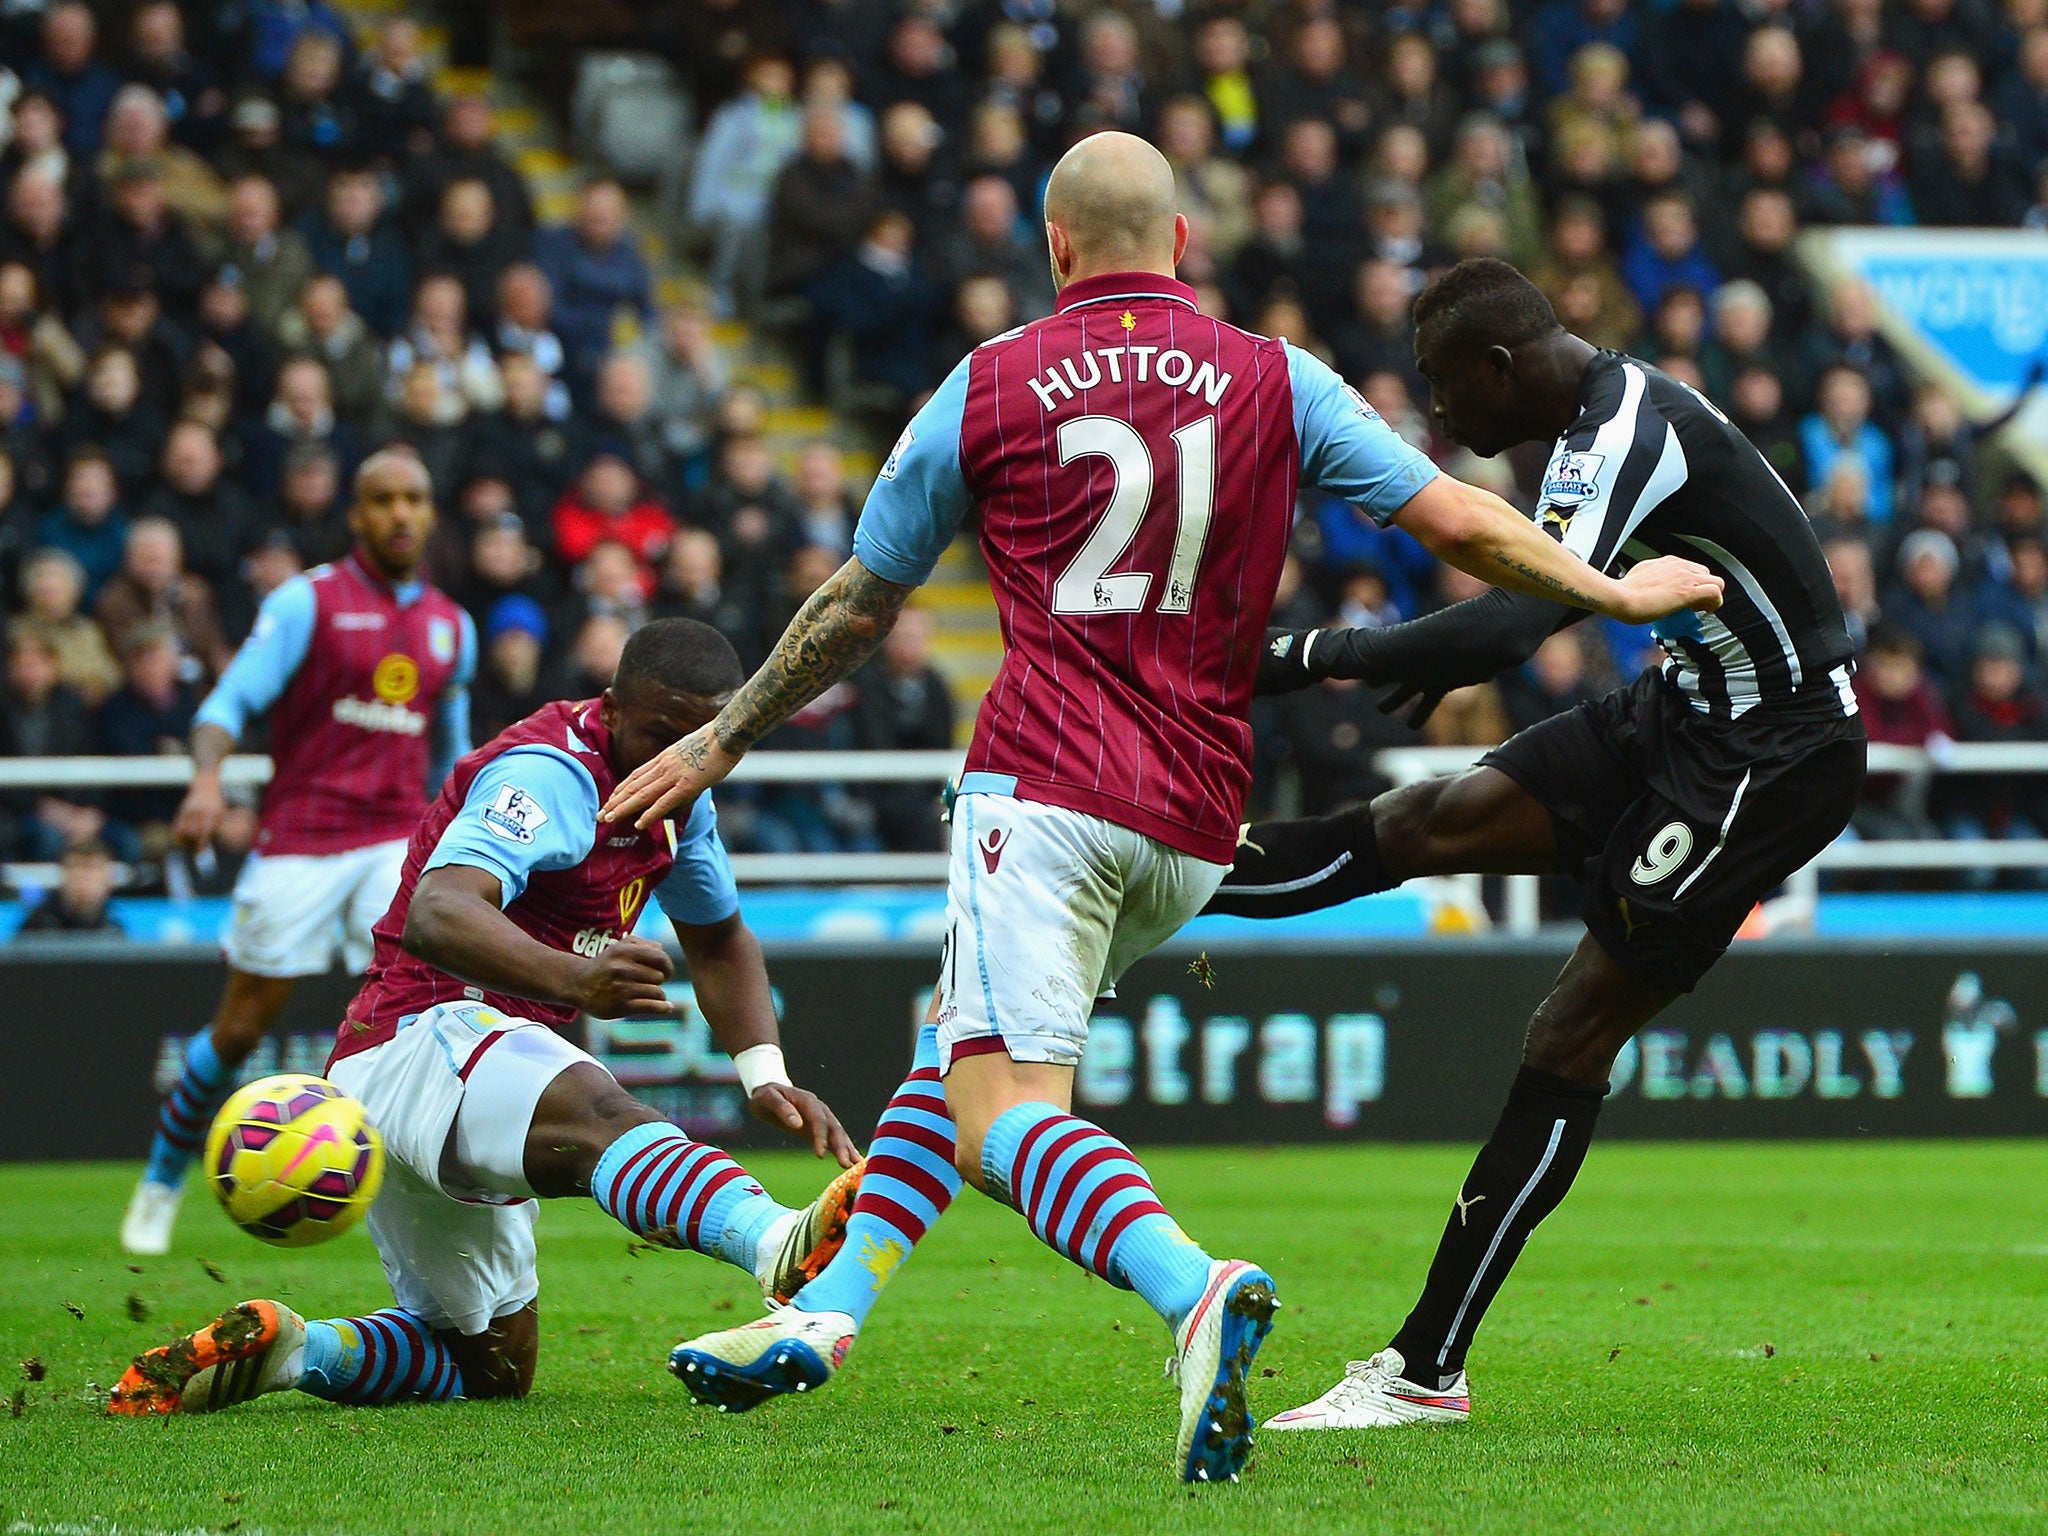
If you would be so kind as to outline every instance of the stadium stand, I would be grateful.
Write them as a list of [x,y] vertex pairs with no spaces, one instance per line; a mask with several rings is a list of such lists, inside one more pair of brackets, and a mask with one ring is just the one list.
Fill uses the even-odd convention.
[[[431,567],[482,633],[478,738],[549,699],[596,689],[634,625],[664,613],[714,621],[751,663],[844,554],[876,451],[961,351],[1052,305],[1034,212],[1052,159],[1101,125],[1153,134],[1175,164],[1195,231],[1184,272],[1213,311],[1323,354],[1413,443],[1527,504],[1541,453],[1483,464],[1436,439],[1411,357],[1407,303],[1432,270],[1463,255],[1502,254],[1532,272],[1573,329],[1656,362],[1728,410],[1807,501],[1866,652],[1856,691],[1879,743],[2048,742],[2048,538],[2041,487],[2004,448],[2011,411],[1978,420],[1885,339],[1867,286],[1819,279],[1794,254],[1802,231],[1861,225],[2048,227],[2048,13],[2027,0],[1854,0],[1251,5],[1240,9],[1020,0],[896,8],[879,0],[681,0],[672,4],[421,8],[155,0],[119,10],[57,0],[0,18],[0,566],[8,648],[0,755],[49,757],[177,751],[198,700],[277,583],[344,550],[347,475],[375,446],[410,443],[434,472],[442,516]],[[801,750],[943,748],[990,679],[1001,645],[972,551],[960,548],[884,656],[769,743]],[[61,861],[90,887],[105,852],[180,889],[225,890],[251,830],[245,813],[199,869],[167,867],[168,791],[0,790],[0,860]],[[1338,502],[1303,505],[1278,622],[1393,622],[1467,595],[1464,579]],[[1328,686],[1260,707],[1260,802],[1320,811],[1386,787],[1372,752],[1417,743],[1361,689]],[[911,852],[938,846],[927,785],[741,784],[720,799],[729,841],[754,852]],[[1455,697],[1427,726],[1428,746],[1486,745],[1639,669],[1648,634],[1589,623],[1554,637],[1526,670]],[[1859,836],[2032,839],[2048,829],[2048,773],[1874,776]],[[2026,870],[1918,879],[2024,883]]]

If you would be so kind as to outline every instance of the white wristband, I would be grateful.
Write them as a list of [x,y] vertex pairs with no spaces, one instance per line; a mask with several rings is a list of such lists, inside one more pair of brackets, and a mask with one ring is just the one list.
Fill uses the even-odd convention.
[[732,1059],[743,1089],[750,1098],[762,1085],[792,1086],[780,1046],[772,1044],[761,1044],[746,1049],[736,1054]]

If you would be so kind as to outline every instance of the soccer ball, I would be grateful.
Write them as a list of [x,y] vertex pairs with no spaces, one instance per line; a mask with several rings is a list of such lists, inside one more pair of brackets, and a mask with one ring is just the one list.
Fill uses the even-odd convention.
[[321,1077],[283,1073],[242,1086],[225,1104],[211,1127],[204,1152],[208,1181],[230,1219],[257,1239],[281,1247],[309,1246],[340,1235],[359,1221],[377,1194],[383,1173],[384,1151],[380,1134],[368,1122],[364,1106]]

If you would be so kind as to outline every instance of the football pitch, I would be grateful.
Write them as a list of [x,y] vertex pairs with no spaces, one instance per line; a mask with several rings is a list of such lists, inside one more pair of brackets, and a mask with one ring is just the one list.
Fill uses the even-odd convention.
[[[371,1245],[360,1232],[323,1251],[276,1253],[231,1230],[195,1186],[175,1254],[129,1266],[111,1239],[134,1169],[109,1165],[0,1168],[0,1396],[0,1531],[317,1533],[852,1532],[1038,1533],[1265,1532],[2041,1532],[2048,1521],[2048,1142],[1597,1146],[1571,1199],[1538,1235],[1492,1314],[1471,1364],[1477,1415],[1462,1428],[1264,1436],[1240,1486],[1184,1490],[1168,1471],[1175,1413],[1165,1330],[1137,1299],[1084,1276],[1038,1248],[1016,1217],[969,1192],[897,1279],[841,1376],[821,1394],[730,1418],[696,1407],[662,1365],[677,1337],[749,1317],[757,1305],[744,1278],[697,1256],[630,1250],[627,1235],[586,1204],[553,1205],[541,1223],[543,1358],[529,1401],[346,1410],[292,1393],[211,1418],[113,1422],[97,1409],[129,1355],[247,1295],[272,1295],[311,1315],[370,1310],[388,1299]],[[1321,1392],[1346,1360],[1380,1346],[1409,1303],[1469,1154],[1465,1148],[1164,1151],[1147,1157],[1165,1197],[1212,1252],[1254,1258],[1274,1271],[1286,1304],[1255,1381],[1254,1407],[1267,1414]],[[821,1176],[806,1158],[751,1159],[778,1194],[806,1196]]]

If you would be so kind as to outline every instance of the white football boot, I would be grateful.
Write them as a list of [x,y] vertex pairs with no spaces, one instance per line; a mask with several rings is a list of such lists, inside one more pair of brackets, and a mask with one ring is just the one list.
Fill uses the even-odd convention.
[[137,1256],[161,1256],[169,1251],[183,1191],[183,1187],[164,1184],[145,1177],[136,1186],[126,1210],[120,1231],[120,1244],[124,1251]]
[[1176,1331],[1176,1354],[1167,1369],[1180,1380],[1181,1412],[1175,1464],[1183,1482],[1235,1482],[1253,1447],[1253,1421],[1247,1400],[1246,1381],[1258,1349],[1271,1328],[1273,1315],[1279,1306],[1271,1276],[1252,1264],[1235,1260],[1212,1262],[1205,1291]]
[[770,1315],[740,1327],[707,1334],[677,1345],[670,1356],[670,1368],[697,1400],[726,1412],[744,1412],[770,1397],[811,1391],[825,1384],[842,1364],[856,1337],[858,1325],[851,1315],[839,1312],[811,1312],[771,1303]]
[[1405,1378],[1406,1362],[1399,1352],[1389,1347],[1366,1360],[1349,1362],[1344,1377],[1325,1394],[1306,1405],[1275,1415],[1264,1427],[1277,1430],[1345,1429],[1392,1427],[1414,1424],[1461,1423],[1469,1420],[1471,1409],[1467,1377],[1461,1369],[1449,1386],[1438,1389],[1418,1384]]

